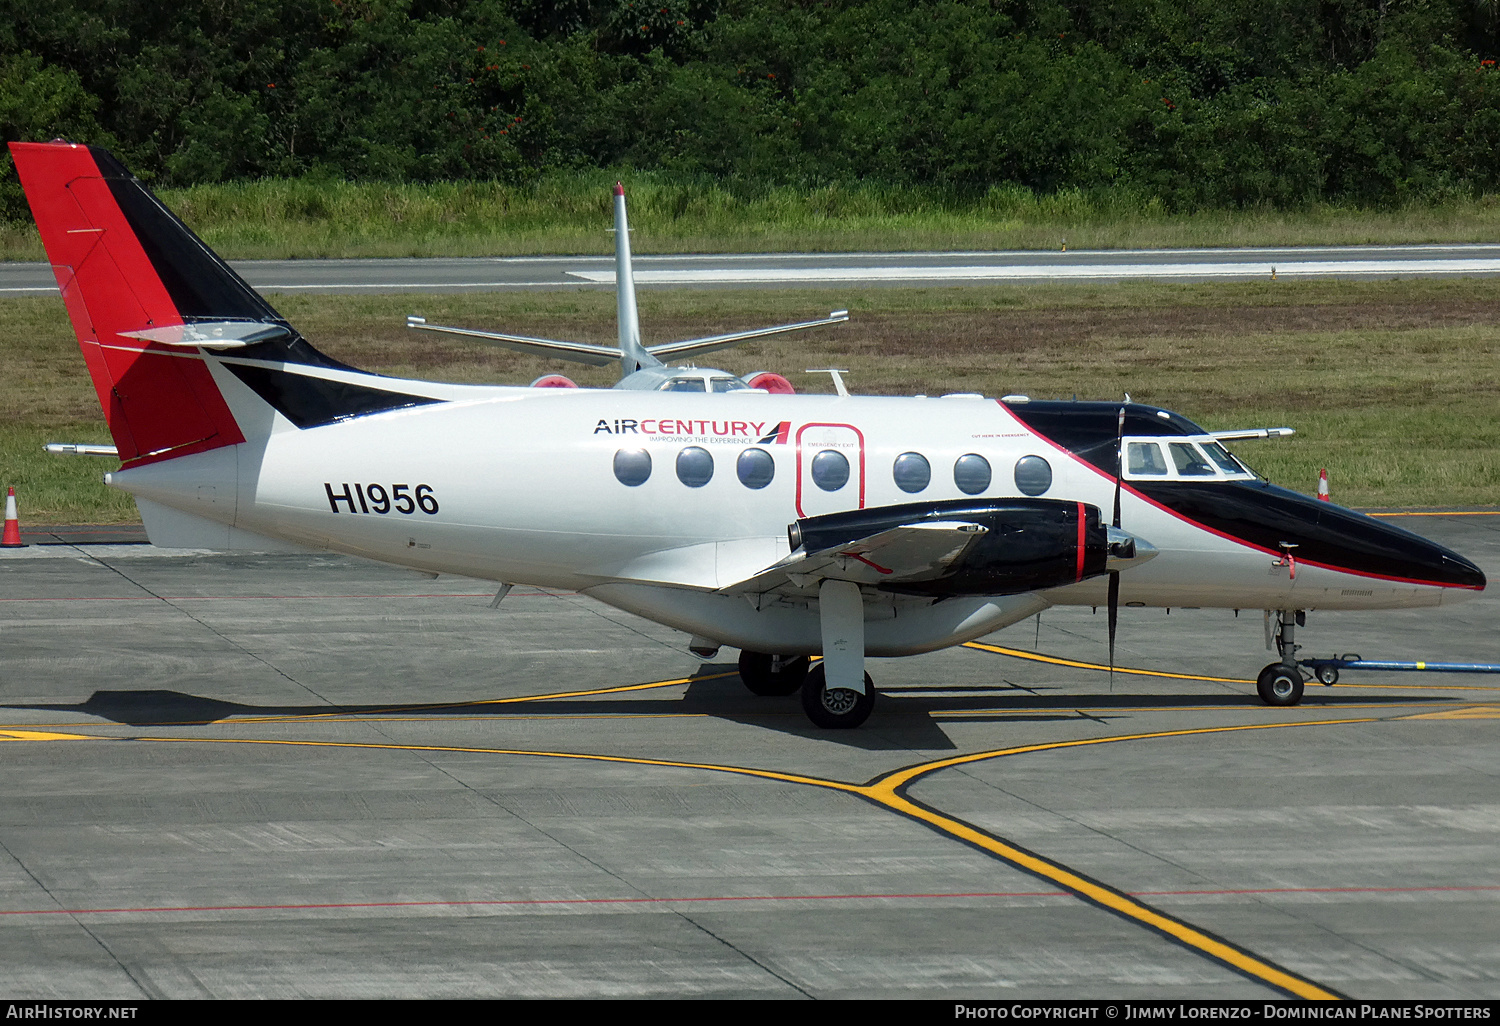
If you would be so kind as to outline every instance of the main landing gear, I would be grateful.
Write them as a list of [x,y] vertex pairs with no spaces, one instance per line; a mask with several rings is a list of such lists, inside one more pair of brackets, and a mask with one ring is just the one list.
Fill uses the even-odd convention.
[[875,701],[875,689],[868,673],[863,674],[863,693],[848,688],[827,686],[824,664],[820,662],[809,671],[801,690],[801,702],[805,713],[816,726],[826,729],[841,729],[857,727],[865,721],[873,710]]
[[1304,611],[1281,610],[1275,613],[1274,644],[1281,657],[1280,661],[1267,665],[1257,677],[1257,690],[1262,702],[1272,706],[1296,706],[1303,697],[1305,678],[1296,658],[1298,647],[1294,642],[1296,626],[1305,626],[1306,616]]
[[870,676],[864,671],[865,645],[863,600],[858,586],[850,582],[824,579],[819,586],[819,610],[824,659],[809,669],[808,657],[786,657],[742,650],[739,661],[740,676],[751,693],[764,696],[784,696],[800,690],[802,707],[813,724],[824,729],[850,729],[864,724],[874,708],[876,694]]
[[742,650],[739,660],[740,676],[748,690],[759,697],[782,697],[799,693],[804,711],[813,724],[824,729],[845,729],[859,726],[867,719],[874,707],[875,692],[869,673],[863,673],[863,693],[847,688],[827,686],[826,671],[823,661],[813,665],[807,656],[779,656]]
[[739,659],[739,673],[746,687],[754,694],[760,696],[788,696],[798,692],[802,687],[808,675],[810,660],[805,656],[780,656],[742,650]]

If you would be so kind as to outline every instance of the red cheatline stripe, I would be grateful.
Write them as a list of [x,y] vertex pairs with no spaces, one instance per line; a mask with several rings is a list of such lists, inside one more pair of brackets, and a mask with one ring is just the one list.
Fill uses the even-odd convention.
[[[1073,898],[1068,892],[1056,890],[1016,892],[956,892],[790,895],[759,895],[664,897],[536,899],[454,900],[201,906],[173,906],[67,909],[0,910],[0,916],[170,913],[179,912],[295,911],[461,907],[510,907],[632,905],[716,902],[902,900],[1004,898]],[[1500,885],[1471,886],[1279,888],[1147,891],[1125,892],[1135,897],[1194,896],[1423,893],[1500,891]]]

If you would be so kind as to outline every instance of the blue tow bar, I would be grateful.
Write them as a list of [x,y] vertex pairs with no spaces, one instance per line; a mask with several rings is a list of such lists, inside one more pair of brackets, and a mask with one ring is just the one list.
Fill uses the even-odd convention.
[[1311,668],[1318,681],[1329,686],[1336,684],[1340,669],[1452,673],[1500,673],[1500,664],[1488,663],[1463,663],[1418,661],[1408,662],[1365,660],[1355,653],[1327,658],[1318,658],[1299,660],[1300,665]]

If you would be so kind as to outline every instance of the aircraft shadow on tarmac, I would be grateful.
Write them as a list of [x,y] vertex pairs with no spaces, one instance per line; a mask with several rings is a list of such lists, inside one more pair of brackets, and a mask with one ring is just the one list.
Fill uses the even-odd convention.
[[[1104,723],[1156,708],[1245,710],[1255,699],[1232,693],[1143,694],[1123,692],[1086,696],[1007,684],[954,686],[938,684],[896,686],[882,693],[874,715],[862,730],[825,732],[806,722],[797,697],[756,697],[745,691],[731,665],[705,664],[692,682],[681,697],[649,697],[649,692],[497,703],[482,699],[449,703],[385,703],[350,705],[254,705],[161,689],[97,691],[82,703],[14,704],[0,708],[88,716],[136,727],[181,727],[265,717],[280,719],[385,716],[529,718],[676,715],[704,715],[866,750],[906,749],[957,750],[941,726],[948,722],[1001,723],[1083,720]],[[1415,700],[1410,695],[1371,696],[1316,693],[1308,697],[1320,707],[1395,705]]]

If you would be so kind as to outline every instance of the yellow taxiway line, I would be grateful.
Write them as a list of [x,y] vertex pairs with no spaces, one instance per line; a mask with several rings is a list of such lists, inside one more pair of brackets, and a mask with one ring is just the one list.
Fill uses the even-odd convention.
[[422,752],[482,754],[683,769],[729,774],[838,791],[858,797],[984,852],[1017,869],[1044,880],[1097,907],[1145,927],[1212,960],[1289,995],[1305,999],[1341,999],[1340,994],[1114,888],[911,798],[906,792],[914,782],[940,770],[1003,757],[1102,744],[1246,731],[1378,722],[1380,717],[1352,718],[1195,728],[1059,741],[989,750],[925,762],[893,771],[864,784],[752,767],[588,753],[458,746],[268,739],[147,737],[120,739],[151,742],[240,744]]
[[[1105,672],[1111,672],[1109,665],[1069,659],[978,642],[967,642],[963,647],[1039,663]],[[1317,682],[1318,687],[1399,690],[1461,690],[1500,691],[1500,686],[1445,684],[1402,684],[1338,683],[1327,685]],[[1184,680],[1252,685],[1257,682],[1251,679],[1210,676],[1115,666],[1113,673]]]

